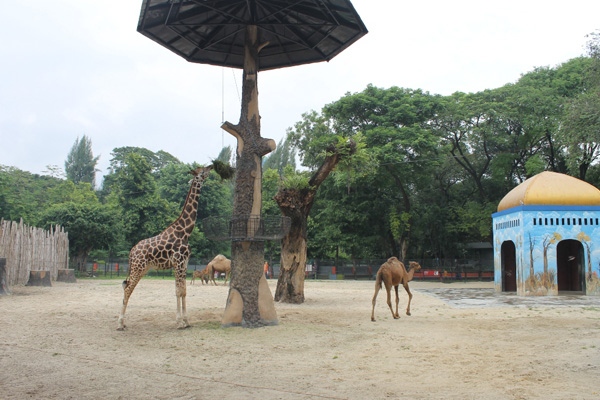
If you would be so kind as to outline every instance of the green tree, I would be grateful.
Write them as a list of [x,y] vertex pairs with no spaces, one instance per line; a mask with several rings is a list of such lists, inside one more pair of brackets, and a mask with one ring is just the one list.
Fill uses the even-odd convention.
[[263,165],[263,169],[273,169],[277,171],[281,176],[285,167],[290,166],[294,171],[296,168],[296,153],[287,136],[286,138],[281,140],[275,150],[264,158]]
[[93,156],[91,139],[84,135],[81,139],[77,138],[69,153],[65,162],[65,170],[67,178],[77,184],[81,182],[86,182],[90,184],[92,188],[95,186],[95,182],[96,166],[98,162],[99,156],[95,157]]
[[382,195],[387,201],[387,220],[379,222],[389,228],[389,234],[396,244],[396,253],[402,261],[406,259],[413,227],[413,198],[424,183],[430,179],[430,171],[436,164],[439,139],[437,132],[429,126],[431,120],[440,110],[440,98],[423,91],[396,87],[382,89],[369,85],[363,92],[347,96],[326,107],[326,112],[334,118],[339,129],[348,132],[362,132],[368,151],[380,167],[371,169],[371,179],[379,183],[383,191]]
[[171,163],[181,163],[178,159],[169,153],[162,150],[155,152],[145,148],[132,146],[127,146],[125,147],[115,148],[111,153],[110,167],[109,168],[110,173],[117,173],[122,169],[126,167],[128,163],[127,159],[130,154],[135,153],[144,159],[148,164],[150,168],[150,172],[154,174],[158,173],[162,168]]
[[29,210],[27,210],[27,204],[21,199],[19,199],[18,189],[24,187],[16,184],[17,179],[16,174],[16,169],[0,165],[0,218],[7,220],[18,220],[26,215]]
[[570,171],[580,179],[585,180],[588,171],[591,166],[597,163],[600,158],[600,90],[591,90],[580,95],[570,103],[563,121],[563,132],[567,147],[569,156],[568,160]]
[[222,148],[219,154],[216,159],[217,160],[222,162],[226,164],[233,164],[234,160],[231,146],[227,146]]
[[53,188],[60,184],[62,180],[53,177],[35,174],[12,167],[0,166],[0,217],[9,220],[17,221],[22,218],[24,222],[35,227],[39,216],[47,206],[48,207],[51,200],[49,194]]
[[69,235],[69,250],[71,259],[79,271],[85,271],[88,254],[94,249],[107,249],[115,243],[120,225],[118,215],[114,210],[107,206],[92,201],[76,203],[72,201],[53,205],[44,212],[40,219],[41,224],[46,230],[55,225],[61,225]]
[[316,193],[323,182],[335,168],[342,158],[351,156],[356,150],[356,143],[351,140],[341,140],[337,146],[331,146],[327,148],[327,155],[318,170],[312,173],[307,183],[304,177],[297,179],[282,178],[279,189],[274,198],[278,205],[283,215],[291,219],[290,231],[282,240],[280,271],[276,291],[274,297],[275,301],[291,303],[304,303],[304,279],[307,256],[307,223],[309,214],[314,203]]
[[115,184],[115,191],[113,195],[117,198],[117,202],[121,208],[124,234],[127,246],[130,248],[142,239],[151,237],[161,232],[171,221],[176,214],[176,210],[174,206],[164,199],[160,198],[155,180],[152,174],[152,167],[142,156],[134,152],[127,155],[117,177]]
[[100,199],[104,199],[108,197],[119,178],[120,171],[127,166],[127,158],[130,154],[134,153],[144,159],[149,166],[150,172],[154,178],[158,178],[161,170],[168,165],[181,163],[178,159],[169,153],[161,150],[156,153],[146,148],[130,146],[125,147],[115,148],[111,153],[110,166],[102,184],[102,188],[99,194]]
[[316,155],[315,159],[306,159],[306,165],[311,165],[314,169],[310,172],[308,182],[305,176],[293,173],[283,177],[280,183],[278,191],[274,197],[283,215],[291,219],[291,225],[289,233],[282,239],[280,273],[274,298],[278,301],[292,303],[302,303],[304,299],[304,278],[307,255],[308,218],[314,203],[316,194],[319,188],[330,174],[342,160],[352,157],[357,151],[357,144],[353,132],[343,131],[335,131],[331,122],[325,116],[312,112],[303,115],[303,120],[295,125],[295,129],[288,132],[288,141],[299,148],[303,155],[309,154]]
[[577,175],[581,180],[586,180],[588,170],[595,165],[600,157],[600,31],[588,35],[587,52],[588,58],[582,73],[582,91],[568,103],[564,117],[561,133],[568,150],[568,161],[569,169],[573,175]]

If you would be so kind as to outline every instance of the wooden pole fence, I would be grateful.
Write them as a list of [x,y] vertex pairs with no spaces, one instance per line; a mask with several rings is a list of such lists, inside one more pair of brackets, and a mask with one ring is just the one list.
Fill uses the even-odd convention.
[[6,258],[5,268],[6,282],[9,286],[19,284],[27,284],[31,270],[45,271],[49,272],[51,280],[57,280],[58,270],[67,269],[69,260],[69,247],[68,234],[62,227],[57,225],[47,230],[35,227],[30,227],[22,222],[22,218],[19,223],[12,221],[6,221],[0,218],[0,258]]

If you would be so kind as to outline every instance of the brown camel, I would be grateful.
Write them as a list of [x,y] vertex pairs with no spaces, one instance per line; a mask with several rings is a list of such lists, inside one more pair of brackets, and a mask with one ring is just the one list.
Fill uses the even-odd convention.
[[202,270],[197,270],[193,271],[192,279],[191,280],[190,284],[194,284],[195,280],[195,279],[199,278],[204,286],[205,283],[208,284],[208,270],[209,269],[205,268]]
[[224,255],[219,254],[212,259],[208,264],[206,268],[207,269],[208,279],[211,280],[214,285],[217,285],[215,281],[214,274],[215,272],[222,273],[226,273],[224,285],[226,285],[227,281],[229,278],[231,271],[231,260],[227,259]]
[[[375,321],[374,312],[377,296],[379,291],[382,287],[382,281],[385,286],[387,293],[387,303],[394,319],[400,318],[398,311],[399,296],[398,295],[398,286],[402,284],[409,297],[406,315],[411,315],[410,310],[410,305],[412,297],[408,284],[413,279],[414,273],[422,267],[416,262],[410,260],[409,267],[408,273],[403,263],[399,261],[396,257],[391,257],[379,268],[376,277],[375,291],[372,302],[373,306],[371,318],[371,321]],[[395,314],[392,307],[391,298],[391,289],[393,285],[396,296],[396,309]]]

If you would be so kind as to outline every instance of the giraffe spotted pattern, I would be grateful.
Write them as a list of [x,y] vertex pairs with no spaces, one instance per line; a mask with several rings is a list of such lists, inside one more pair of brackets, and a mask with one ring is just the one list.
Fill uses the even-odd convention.
[[186,309],[186,278],[187,266],[190,255],[190,248],[188,244],[189,236],[193,230],[196,222],[199,194],[203,183],[209,176],[212,166],[200,167],[189,172],[194,176],[180,217],[159,235],[142,240],[131,249],[129,256],[129,276],[123,283],[124,297],[117,329],[123,331],[126,327],[124,320],[125,312],[130,297],[137,284],[150,268],[163,269],[173,268],[175,272],[177,307],[176,321],[177,327],[181,329],[189,327]]

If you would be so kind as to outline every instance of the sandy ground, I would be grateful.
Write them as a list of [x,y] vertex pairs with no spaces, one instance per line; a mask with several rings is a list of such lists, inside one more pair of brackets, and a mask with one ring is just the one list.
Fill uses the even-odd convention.
[[[437,288],[450,289],[460,296],[461,289],[492,288],[492,283],[442,283],[410,282],[413,290],[412,315],[393,320],[385,302],[385,291],[379,294],[376,310],[377,323],[370,320],[374,281],[306,281],[306,302],[301,305],[276,304],[280,325],[254,329],[219,327],[228,290],[226,286],[188,285],[188,313],[192,327],[184,330],[175,329],[174,281],[145,279],[139,284],[131,298],[126,319],[127,331],[115,331],[123,291],[118,280],[81,280],[76,283],[55,283],[53,287],[12,287],[12,295],[0,297],[0,399],[412,399],[600,399],[600,302],[583,305],[564,300],[552,305],[483,305],[464,307],[452,305],[430,291]],[[401,288],[400,308],[406,308],[407,297]],[[272,292],[276,281],[269,281]]]

